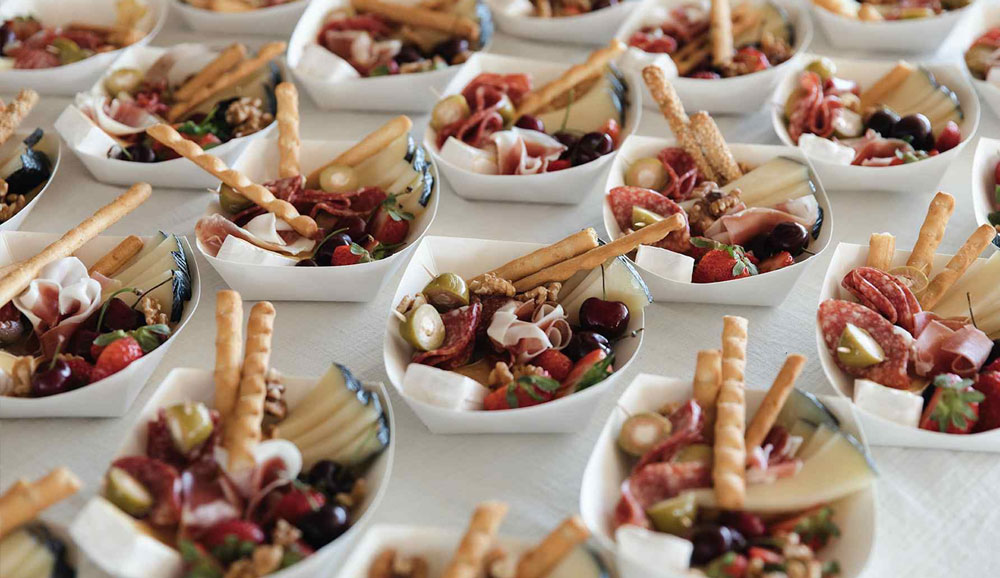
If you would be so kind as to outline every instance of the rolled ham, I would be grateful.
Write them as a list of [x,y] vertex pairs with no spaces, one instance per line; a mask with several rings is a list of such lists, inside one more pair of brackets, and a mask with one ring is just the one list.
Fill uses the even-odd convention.
[[567,147],[553,137],[541,132],[514,127],[509,130],[495,132],[489,137],[497,150],[498,169],[500,174],[511,175],[526,175],[542,173],[546,171],[549,163],[558,159]]
[[964,377],[974,377],[984,364],[993,346],[992,340],[983,332],[971,324],[966,324],[956,329],[939,320],[932,320],[924,326],[912,347],[912,354],[914,362],[914,371],[921,376],[931,376],[943,373],[951,373]]
[[808,220],[786,212],[775,209],[758,207],[752,207],[738,213],[723,216],[714,222],[705,232],[705,236],[725,244],[746,244],[756,236],[770,231],[779,223],[790,221],[798,222],[808,229],[814,224]]
[[[536,306],[531,302],[524,304],[512,300],[494,312],[486,333],[494,345],[514,354],[516,363],[524,364],[548,349],[561,349],[567,345],[572,334],[568,320],[562,306],[546,303]],[[533,310],[525,312],[527,306]]]
[[240,227],[221,214],[216,213],[202,218],[196,223],[195,231],[198,239],[208,255],[216,257],[226,237],[235,236],[263,249],[289,255],[297,255],[311,251],[315,245],[316,241],[301,236],[294,232],[288,224],[268,213],[255,217],[247,223],[246,228]]
[[74,330],[101,306],[102,284],[88,275],[86,266],[76,257],[65,257],[48,264],[20,295],[13,300],[13,305],[28,318],[40,340],[46,357],[54,355],[60,344],[72,334]]

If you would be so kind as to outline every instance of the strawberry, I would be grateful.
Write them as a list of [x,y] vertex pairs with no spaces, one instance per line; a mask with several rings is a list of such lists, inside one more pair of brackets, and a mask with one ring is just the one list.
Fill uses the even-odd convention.
[[758,268],[758,273],[765,273],[777,270],[794,264],[795,260],[788,251],[782,251],[765,259],[761,262]]
[[749,559],[754,560],[758,559],[767,564],[779,564],[783,563],[784,559],[782,555],[766,548],[751,546],[748,550]]
[[985,399],[984,394],[972,388],[973,381],[953,374],[941,374],[934,378],[933,385],[934,389],[929,402],[926,403],[919,425],[921,429],[957,434],[968,434],[978,421],[980,402]]
[[607,354],[604,350],[599,348],[591,351],[578,360],[562,383],[559,391],[561,396],[581,391],[604,380],[613,370],[612,365],[614,358],[614,354]]
[[569,159],[557,159],[549,162],[546,168],[546,172],[555,172],[566,169],[571,167],[573,165]]
[[532,360],[532,364],[545,370],[554,380],[562,382],[567,376],[573,367],[573,363],[566,355],[555,349],[547,349]]
[[710,562],[706,569],[707,576],[714,578],[745,578],[748,567],[748,561],[746,557],[735,552],[728,552]]
[[226,564],[230,563],[238,559],[248,557],[253,553],[255,546],[263,544],[266,538],[262,529],[256,524],[250,521],[239,519],[232,519],[218,522],[208,528],[200,537],[200,543],[218,560]]
[[369,223],[368,232],[379,242],[385,245],[391,245],[404,242],[409,231],[414,215],[401,209],[396,203],[395,197],[390,197],[383,203]]
[[833,509],[825,505],[821,505],[786,520],[774,524],[769,527],[769,534],[774,535],[787,534],[793,532],[798,534],[803,544],[808,545],[814,552],[822,549],[832,538],[840,536],[840,528],[832,521]]
[[738,258],[728,251],[719,249],[715,249],[710,251],[699,261],[694,270],[691,282],[698,283],[707,283],[725,281],[739,278],[748,277],[755,273],[755,267],[751,269],[753,264],[744,257]]
[[1000,372],[1000,358],[997,358],[990,363],[985,366],[981,371],[985,373],[986,372]]
[[520,377],[516,380],[498,388],[489,394],[484,401],[484,409],[490,411],[513,409],[541,404],[553,400],[560,384],[550,377],[534,375],[527,375]]
[[91,374],[91,383],[98,381],[123,369],[136,360],[143,356],[143,351],[139,343],[132,337],[123,337],[108,344],[101,352]]
[[91,375],[93,371],[94,367],[89,364],[84,358],[75,356],[62,356],[62,360],[70,367],[70,380],[80,386],[88,384],[92,382]]
[[[979,375],[975,388],[985,396],[979,407],[979,418],[973,429],[975,433],[1000,428],[1000,371],[986,371]],[[995,361],[993,365],[998,365]]]
[[275,519],[283,519],[294,525],[305,515],[322,507],[325,502],[325,496],[321,492],[303,487],[302,488],[296,487],[282,497],[275,507],[274,512]]
[[962,134],[957,124],[953,121],[949,121],[935,140],[935,148],[940,152],[945,152],[959,145],[962,139]]
[[357,245],[352,243],[351,245],[343,245],[336,247],[331,257],[331,265],[336,266],[351,265],[356,264],[362,261],[362,257],[367,253],[364,249]]

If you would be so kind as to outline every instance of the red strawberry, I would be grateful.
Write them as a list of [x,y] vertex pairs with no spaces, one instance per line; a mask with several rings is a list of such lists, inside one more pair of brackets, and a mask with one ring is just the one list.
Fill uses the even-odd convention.
[[546,172],[555,172],[566,169],[571,167],[573,165],[569,159],[558,159],[553,161],[550,161],[546,168]]
[[573,363],[566,355],[555,349],[548,349],[543,352],[532,360],[531,364],[542,368],[554,379],[561,382],[567,377],[573,367]]
[[758,559],[767,564],[780,564],[785,560],[781,554],[765,548],[751,546],[748,551],[748,555],[751,560]]
[[331,257],[331,265],[335,266],[350,265],[356,264],[361,261],[362,255],[356,254],[352,248],[352,245],[343,245],[336,247]]
[[[973,432],[981,432],[1000,428],[1000,371],[986,371],[979,375],[975,388],[984,395],[985,399],[979,404],[979,418],[974,427]],[[997,365],[996,361],[993,365]]]
[[758,268],[759,273],[764,273],[774,271],[794,264],[795,261],[788,251],[782,251],[762,261]]
[[537,405],[553,400],[560,384],[550,377],[530,375],[521,377],[514,381],[500,387],[489,394],[484,401],[484,409],[490,411],[513,409]]
[[745,578],[748,567],[748,561],[746,557],[735,552],[729,552],[712,561],[708,566],[706,572],[708,576],[723,578]]
[[256,524],[248,520],[232,519],[218,522],[209,527],[201,536],[199,542],[210,549],[225,543],[227,537],[232,536],[241,541],[250,542],[254,544],[263,544],[266,538],[263,530]]
[[722,249],[712,249],[697,264],[693,272],[692,283],[707,283],[725,281],[745,277],[749,277],[752,273],[744,258],[738,260],[730,251]]
[[692,237],[691,240],[690,247],[686,254],[694,259],[698,261],[713,250],[711,240],[701,237]]
[[603,349],[596,349],[591,351],[578,360],[569,374],[563,381],[560,390],[560,396],[570,394],[585,389],[602,381],[612,372],[613,354],[609,356]]
[[935,148],[940,152],[945,152],[959,145],[962,139],[962,134],[957,124],[953,121],[949,121],[935,140]]
[[135,360],[143,357],[143,351],[139,343],[133,337],[125,337],[116,340],[106,346],[100,354],[91,375],[91,383],[98,381],[123,369]]
[[972,388],[972,380],[961,378],[953,374],[940,374],[933,380],[934,393],[926,404],[918,426],[923,429],[954,434],[968,434],[978,421],[980,403],[985,398],[984,394]]
[[368,232],[379,242],[386,245],[391,245],[404,242],[409,231],[410,225],[409,221],[414,217],[396,208],[392,208],[382,205],[369,223]]
[[303,488],[296,488],[284,495],[275,507],[274,512],[275,519],[283,519],[294,525],[305,515],[322,507],[325,502],[325,496],[320,492],[311,489]]
[[94,368],[86,360],[81,357],[71,356],[62,356],[63,361],[70,367],[70,380],[76,383],[80,386],[88,384],[92,382],[91,376]]
[[986,372],[1000,372],[1000,358],[997,358],[992,362],[984,367],[981,371],[985,373]]

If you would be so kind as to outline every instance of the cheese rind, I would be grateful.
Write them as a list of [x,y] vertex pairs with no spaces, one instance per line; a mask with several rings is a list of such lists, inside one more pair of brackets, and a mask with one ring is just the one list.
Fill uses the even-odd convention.
[[923,400],[921,396],[905,390],[890,388],[866,379],[856,379],[854,385],[854,402],[858,407],[887,420],[909,427],[918,427],[923,407]]

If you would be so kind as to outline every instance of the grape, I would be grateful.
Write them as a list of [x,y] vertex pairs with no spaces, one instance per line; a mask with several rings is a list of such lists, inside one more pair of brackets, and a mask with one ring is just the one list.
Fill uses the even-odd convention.
[[866,128],[876,131],[882,136],[887,138],[891,136],[897,123],[899,122],[900,117],[892,111],[884,108],[882,108],[872,113],[867,120],[866,124]]
[[581,306],[579,312],[580,323],[585,329],[592,330],[606,337],[611,338],[621,335],[627,328],[630,318],[629,310],[625,304],[619,301],[608,301],[592,297],[585,300]]
[[332,460],[322,460],[315,463],[306,476],[306,481],[318,490],[332,497],[339,493],[350,493],[355,485],[356,477],[349,469]]
[[102,327],[96,329],[100,332],[119,330],[119,329],[127,331],[133,330],[145,324],[145,319],[142,313],[129,307],[122,299],[115,298],[108,301],[102,322]]
[[774,253],[785,251],[789,252],[794,258],[799,255],[804,251],[809,239],[809,234],[806,228],[802,225],[793,221],[788,221],[777,224],[768,235],[767,242],[768,247]]
[[920,150],[928,150],[934,147],[934,139],[931,124],[927,117],[922,114],[918,114],[909,115],[900,119],[893,129],[892,137],[909,141],[914,148]]
[[319,265],[315,260],[306,258],[308,259],[303,259],[298,261],[294,266],[301,267],[314,267]]
[[692,565],[698,566],[703,565],[733,550],[745,548],[746,540],[740,533],[727,527],[711,524],[706,524],[696,528],[690,539],[694,546],[691,559]]
[[609,340],[602,335],[593,331],[580,330],[574,332],[566,348],[561,351],[574,361],[583,357],[590,352],[596,349],[602,349],[607,355],[612,352]]
[[559,131],[552,136],[562,144],[568,148],[562,154],[559,159],[568,159],[580,138],[579,135],[566,131]]
[[345,233],[336,233],[327,238],[315,253],[313,258],[316,262],[325,266],[331,263],[333,253],[338,246],[346,245],[350,245],[352,241],[351,237]]
[[364,236],[367,224],[362,218],[355,216],[348,216],[340,219],[337,223],[335,230],[340,229],[346,229],[344,232],[352,239],[358,239]]
[[739,532],[741,535],[751,539],[765,535],[767,530],[763,520],[757,515],[749,512],[737,511],[728,511],[722,513],[719,519],[720,523]]
[[523,115],[516,121],[515,126],[519,128],[541,132],[545,132],[545,128],[543,122],[535,116],[529,115]]
[[611,152],[614,148],[614,144],[610,136],[604,133],[596,132],[584,134],[573,148],[570,159],[574,167],[591,162],[602,156]]
[[469,51],[470,47],[468,41],[463,38],[453,38],[437,44],[434,48],[433,52],[450,64],[455,64],[459,56]]
[[349,528],[349,514],[345,507],[333,502],[328,502],[316,510],[308,513],[299,520],[298,526],[302,533],[303,538],[308,545],[317,550],[336,539]]
[[156,162],[156,154],[152,147],[140,144],[129,145],[126,150],[127,154],[123,157],[118,157],[124,160],[129,160],[133,162],[146,163]]
[[405,44],[397,54],[394,59],[397,63],[402,64],[416,62],[418,62],[424,59],[423,55],[420,52],[413,44]]

